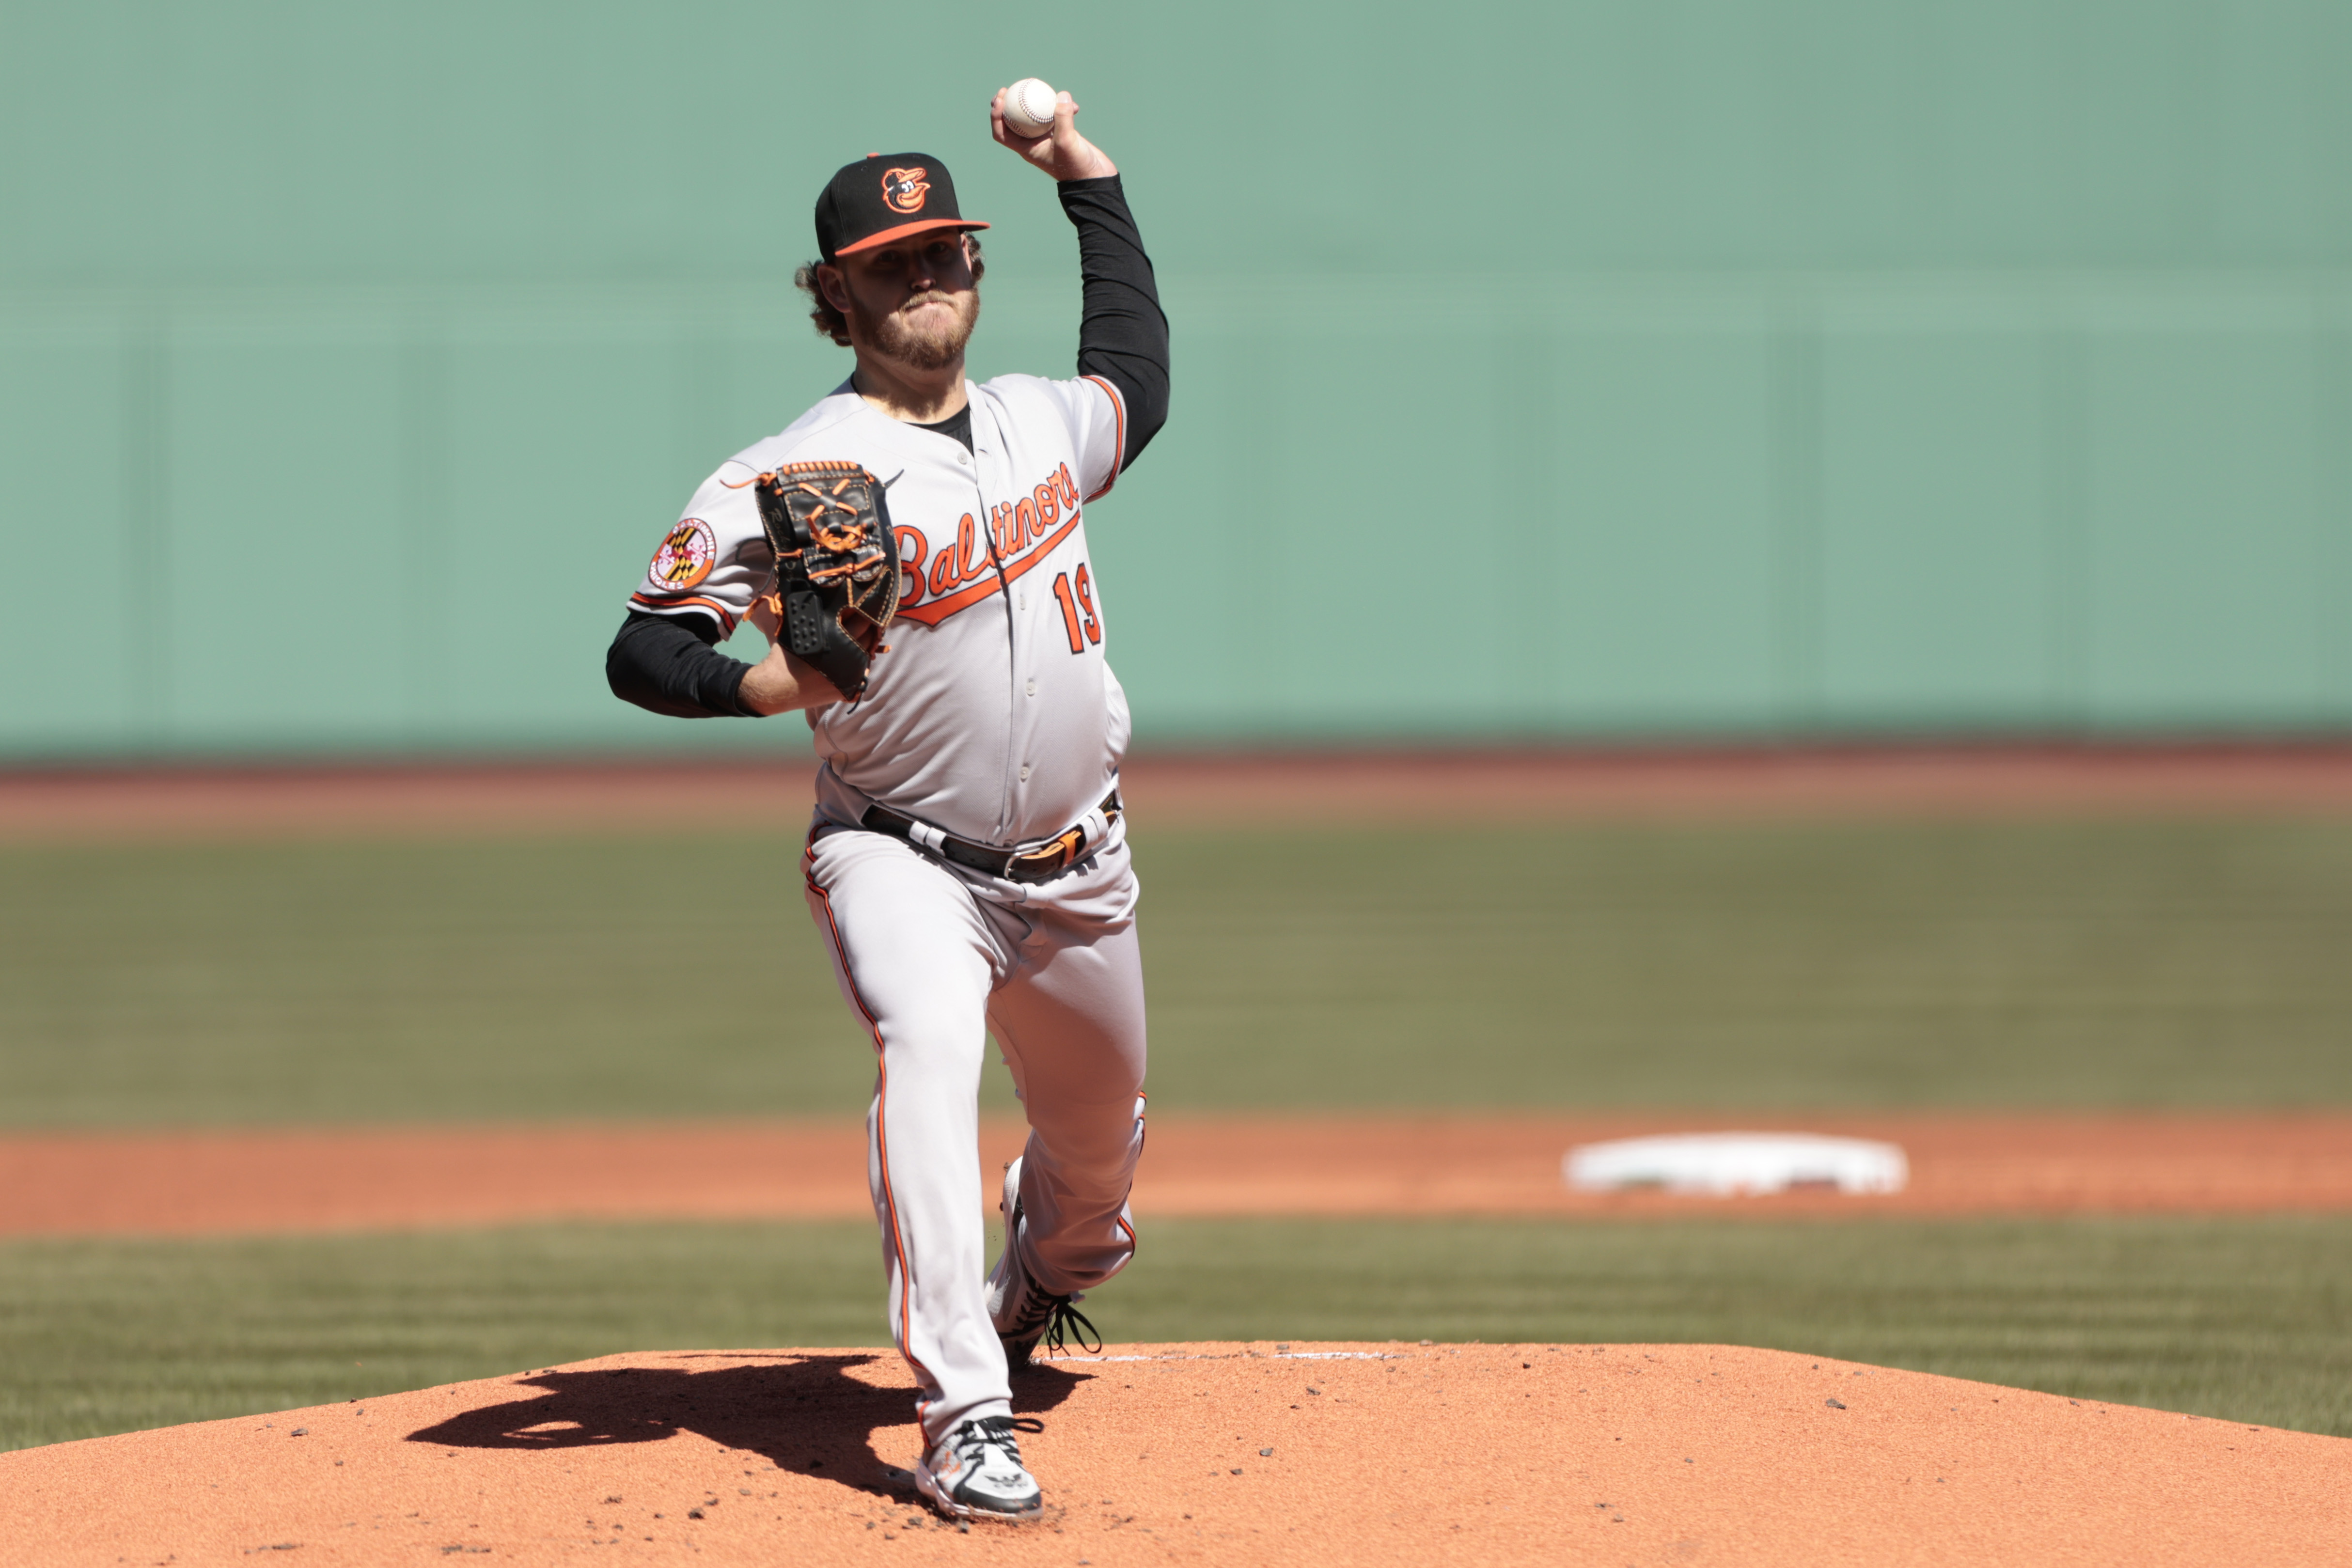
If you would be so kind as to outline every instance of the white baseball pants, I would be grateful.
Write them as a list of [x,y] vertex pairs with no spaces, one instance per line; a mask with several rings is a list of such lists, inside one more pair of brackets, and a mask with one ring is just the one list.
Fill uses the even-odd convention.
[[1137,885],[1122,832],[1084,864],[1045,884],[1022,885],[934,860],[898,838],[821,823],[803,859],[809,906],[831,949],[844,995],[878,1047],[877,1084],[869,1113],[869,1184],[881,1233],[892,1335],[919,1379],[919,1407],[927,1446],[969,1418],[1011,1414],[1006,1360],[984,1306],[987,1222],[998,1188],[979,1168],[977,1099],[988,1031],[995,1034],[1031,1128],[1024,1163],[1022,1259],[1033,1278],[1055,1293],[1088,1289],[1113,1276],[1131,1258],[1136,1239],[1127,1201],[1144,1138],[1142,1095],[1146,1052],[1143,988],[1135,917]]

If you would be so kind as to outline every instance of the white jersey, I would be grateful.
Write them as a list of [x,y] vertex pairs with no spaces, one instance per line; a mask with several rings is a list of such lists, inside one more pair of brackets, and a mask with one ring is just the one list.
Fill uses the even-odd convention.
[[868,799],[968,839],[1008,847],[1045,840],[1083,819],[1114,785],[1130,730],[1125,696],[1106,661],[1102,605],[1082,520],[1082,506],[1111,489],[1124,448],[1124,409],[1117,390],[1097,376],[1061,381],[1012,374],[968,387],[973,447],[880,413],[845,384],[783,431],[742,451],[704,482],[657,551],[631,605],[655,614],[706,614],[730,633],[773,583],[773,563],[750,480],[757,474],[793,461],[854,460],[883,480],[903,571],[901,604],[861,700],[810,710],[822,805],[853,820]]

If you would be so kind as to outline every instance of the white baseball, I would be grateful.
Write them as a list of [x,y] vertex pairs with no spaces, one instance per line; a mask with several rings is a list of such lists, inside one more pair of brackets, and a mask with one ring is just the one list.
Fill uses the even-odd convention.
[[1032,137],[1045,134],[1052,129],[1057,104],[1056,91],[1042,79],[1032,78],[1020,80],[1006,89],[1003,109],[1003,118],[1008,129],[1020,135]]

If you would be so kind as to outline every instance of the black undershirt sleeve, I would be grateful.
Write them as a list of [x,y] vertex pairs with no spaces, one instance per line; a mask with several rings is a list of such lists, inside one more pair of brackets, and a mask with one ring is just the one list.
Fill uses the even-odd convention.
[[1170,393],[1169,326],[1158,299],[1152,266],[1125,198],[1118,175],[1058,183],[1057,189],[1064,210],[1078,231],[1083,284],[1083,309],[1077,360],[1078,374],[1102,376],[1118,389],[1126,404],[1127,419],[1122,469],[1135,459],[1166,421]]
[[614,696],[654,712],[677,718],[758,717],[740,705],[740,688],[751,667],[718,650],[719,627],[703,615],[663,616],[631,610],[609,649],[606,661],[608,683]]

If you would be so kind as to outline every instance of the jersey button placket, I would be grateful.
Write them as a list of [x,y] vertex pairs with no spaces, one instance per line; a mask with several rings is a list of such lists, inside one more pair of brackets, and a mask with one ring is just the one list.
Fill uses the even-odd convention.
[[[1009,580],[1002,598],[1008,639],[1008,705],[1004,760],[1007,776],[999,820],[999,834],[1008,831],[1016,816],[1015,791],[1028,781],[1029,766],[1022,764],[1016,781],[1013,777],[1013,761],[1027,746],[1021,721],[1020,704],[1011,694],[1026,658],[1022,617],[1013,613]],[[979,510],[974,514],[985,537],[994,538],[990,531],[991,506],[989,497],[991,475],[1002,466],[993,447],[982,437],[976,423],[971,477]],[[998,558],[999,569],[1007,564]]]

